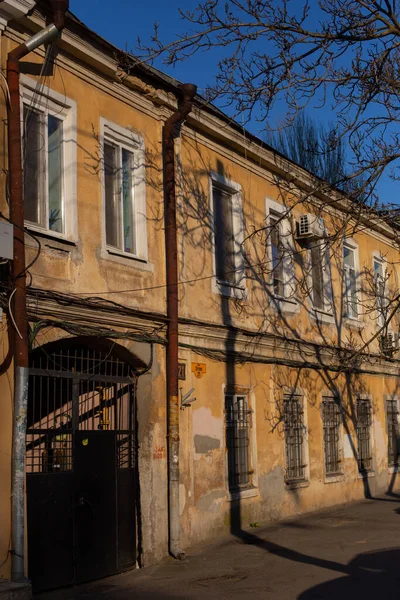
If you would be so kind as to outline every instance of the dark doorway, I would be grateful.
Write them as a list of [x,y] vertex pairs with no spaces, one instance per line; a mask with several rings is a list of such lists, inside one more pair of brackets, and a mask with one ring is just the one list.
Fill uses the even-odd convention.
[[109,343],[109,349],[96,350],[93,343],[70,340],[40,348],[33,353],[30,370],[26,463],[27,473],[28,562],[30,578],[35,592],[100,578],[132,567],[136,564],[136,483],[137,479],[135,441],[136,405],[136,365],[122,360],[113,343]]

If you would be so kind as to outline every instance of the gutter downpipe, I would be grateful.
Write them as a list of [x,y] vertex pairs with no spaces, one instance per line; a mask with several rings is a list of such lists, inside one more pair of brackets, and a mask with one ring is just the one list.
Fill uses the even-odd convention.
[[14,334],[14,407],[12,441],[11,535],[12,581],[25,581],[25,571],[24,547],[25,543],[25,454],[29,375],[28,360],[28,341],[25,264],[24,213],[21,128],[20,83],[20,60],[38,47],[56,38],[64,27],[66,11],[69,5],[68,0],[51,0],[53,11],[53,22],[19,46],[9,52],[7,62],[7,79],[10,95],[10,99],[7,109],[8,132],[9,188],[10,220],[14,226],[14,253],[13,264],[14,296],[13,309],[16,327]]
[[166,274],[167,292],[167,313],[168,323],[166,361],[167,371],[167,423],[168,459],[169,553],[178,560],[184,557],[184,553],[180,547],[179,477],[179,412],[178,387],[178,262],[177,239],[176,205],[175,156],[175,139],[179,134],[174,129],[184,121],[192,109],[192,102],[197,90],[196,86],[192,84],[182,84],[180,88],[182,92],[182,97],[177,109],[166,121],[163,128],[163,171],[164,181],[165,227]]

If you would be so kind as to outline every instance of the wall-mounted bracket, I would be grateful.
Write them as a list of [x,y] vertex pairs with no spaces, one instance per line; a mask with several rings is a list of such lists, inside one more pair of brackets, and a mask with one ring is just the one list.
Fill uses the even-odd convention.
[[187,407],[192,403],[196,401],[196,398],[190,398],[190,397],[194,391],[195,388],[191,388],[184,396],[183,393],[183,388],[180,388],[180,394],[181,404],[180,409],[183,410]]

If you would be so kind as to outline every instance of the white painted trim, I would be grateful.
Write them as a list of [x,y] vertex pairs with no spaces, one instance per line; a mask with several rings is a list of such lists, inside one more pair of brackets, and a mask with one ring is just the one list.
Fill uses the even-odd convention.
[[57,239],[66,239],[77,243],[78,237],[77,191],[77,107],[76,102],[44,85],[39,86],[37,81],[23,74],[20,78],[21,94],[21,114],[23,119],[22,108],[24,104],[41,112],[50,114],[63,121],[63,197],[62,202],[64,233],[58,233],[38,224],[27,222],[27,227],[40,233],[41,232]]
[[[146,204],[146,179],[145,150],[144,139],[139,133],[128,127],[124,128],[102,117],[100,119],[100,145],[101,165],[102,223],[102,241],[101,258],[108,259],[118,257],[123,260],[126,257],[126,264],[132,265],[132,259],[136,259],[138,265],[140,261],[147,264],[148,258],[147,229]],[[133,153],[134,159],[134,200],[135,222],[135,233],[136,253],[128,253],[121,249],[107,246],[106,239],[105,202],[104,169],[103,147],[106,139],[118,146],[124,148]]]
[[[359,247],[357,242],[352,238],[344,238],[342,245],[342,276],[343,292],[346,293],[346,281],[344,265],[344,247],[346,246],[354,252],[354,264],[356,279],[356,284],[357,306],[358,313],[357,317],[348,316],[345,312],[344,319],[344,324],[351,329],[361,330],[364,326],[362,305],[363,305],[362,283],[361,278],[360,264]],[[346,304],[347,302],[347,293],[346,295]],[[346,311],[346,306],[343,307]]]
[[[212,292],[219,295],[241,299],[247,299],[246,280],[243,249],[244,235],[244,222],[243,213],[242,190],[241,185],[214,172],[210,172],[209,179],[209,219],[211,230],[211,242],[213,277],[211,281]],[[235,285],[217,279],[214,221],[214,210],[213,191],[214,187],[219,188],[231,195],[232,201],[232,211],[233,229],[235,245],[234,259],[235,269]]]
[[[284,297],[275,296],[272,285],[272,276],[268,282],[270,290],[270,305],[274,307],[279,311],[291,313],[296,313],[300,312],[300,306],[294,295],[296,287],[295,280],[295,271],[293,255],[295,250],[290,218],[290,208],[283,205],[268,197],[265,197],[265,212],[268,226],[270,213],[274,213],[279,216],[283,215],[282,220],[279,224],[279,232],[286,250],[283,262],[284,290]],[[270,267],[269,271],[272,275],[272,262],[271,245],[269,239],[267,241],[267,254]]]
[[[250,446],[249,451],[250,467],[252,471],[250,484],[247,487],[230,490],[229,485],[229,465],[228,452],[225,452],[225,458],[224,462],[225,472],[225,485],[227,496],[227,500],[230,501],[256,496],[259,494],[258,487],[258,466],[257,443],[256,408],[256,399],[254,391],[252,387],[239,385],[235,386],[228,384],[222,384],[222,403],[223,425],[223,435],[224,449],[227,449],[226,428],[226,420],[225,395],[242,396],[246,396],[248,400],[248,405],[251,412],[250,419]],[[231,386],[239,388],[234,393],[230,391]]]

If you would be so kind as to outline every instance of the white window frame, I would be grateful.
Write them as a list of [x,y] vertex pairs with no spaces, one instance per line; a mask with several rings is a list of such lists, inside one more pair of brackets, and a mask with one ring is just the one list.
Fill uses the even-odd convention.
[[[241,185],[214,172],[210,172],[209,181],[210,213],[211,235],[212,261],[213,272],[212,285],[212,292],[217,294],[240,299],[247,298],[243,243],[244,241],[244,223],[242,201],[242,190]],[[214,204],[213,189],[218,188],[227,193],[231,196],[232,208],[233,233],[235,246],[234,250],[235,282],[233,285],[228,282],[218,280],[217,275],[216,252],[214,222]]]
[[[387,282],[387,260],[381,254],[377,252],[373,252],[373,257],[372,265],[374,293],[376,293],[375,268],[375,263],[381,264],[385,287],[384,290],[384,296],[383,300],[385,305],[387,305],[387,299],[386,297],[388,280]],[[378,298],[379,297],[375,296],[375,300],[376,322],[377,329],[381,329],[384,323],[384,316],[380,310],[378,306]],[[389,327],[389,331],[393,331]]]
[[279,222],[279,234],[284,248],[283,269],[283,296],[277,296],[274,291],[273,286],[272,261],[272,253],[270,235],[268,235],[267,244],[268,272],[272,273],[268,282],[271,292],[271,304],[275,306],[278,310],[282,310],[288,312],[299,312],[300,308],[295,296],[295,278],[294,255],[294,244],[290,218],[288,213],[289,209],[270,198],[266,196],[265,201],[265,207],[267,227],[269,226],[271,215],[281,219]]
[[[359,247],[353,238],[347,238],[343,241],[342,248],[342,257],[343,279],[344,309],[344,316],[347,322],[350,323],[360,324],[362,321],[362,314],[363,316],[362,306],[361,277],[359,255]],[[347,305],[349,297],[349,291],[347,288],[347,271],[344,262],[344,249],[345,247],[353,252],[354,260],[354,267],[356,286],[356,296],[357,316],[349,315],[347,311]]]
[[314,305],[313,288],[313,276],[312,269],[313,269],[311,253],[311,248],[308,246],[308,251],[309,271],[307,279],[308,287],[310,291],[309,298],[310,305],[317,318],[326,316],[329,317],[333,317],[333,298],[332,281],[330,263],[330,254],[329,243],[327,237],[322,239],[311,239],[309,244],[318,246],[322,267],[322,307],[318,307]]
[[[77,113],[76,102],[59,93],[52,90],[46,86],[40,86],[40,93],[38,93],[38,82],[23,74],[20,77],[21,105],[21,131],[24,132],[23,111],[24,106],[44,114],[50,114],[63,122],[62,161],[63,176],[62,189],[63,233],[54,231],[43,225],[26,221],[25,226],[31,230],[56,238],[76,242],[78,238],[77,205]],[[46,220],[48,223],[48,192],[46,184],[45,189],[45,206]],[[46,179],[48,175],[47,164],[47,154],[45,150],[45,157]]]
[[[146,203],[146,180],[145,157],[145,147],[143,137],[131,129],[122,127],[104,118],[100,118],[100,144],[102,156],[102,212],[103,234],[103,245],[102,258],[110,258],[113,256],[131,259],[146,263],[148,259],[147,232]],[[107,245],[106,238],[106,208],[105,185],[104,152],[104,144],[107,143],[126,150],[133,154],[134,167],[133,182],[133,201],[135,232],[135,241],[136,251],[133,253],[127,252],[122,249],[113,246]]]
[[230,385],[226,384],[222,386],[223,423],[224,439],[224,446],[227,450],[227,434],[226,419],[225,396],[243,396],[247,397],[250,414],[249,437],[249,466],[251,470],[251,475],[249,484],[245,487],[234,489],[230,489],[229,484],[229,468],[228,451],[225,452],[225,476],[227,496],[228,501],[233,501],[253,497],[259,495],[258,484],[257,451],[257,439],[256,434],[257,430],[256,415],[256,399],[253,389],[247,386]]

